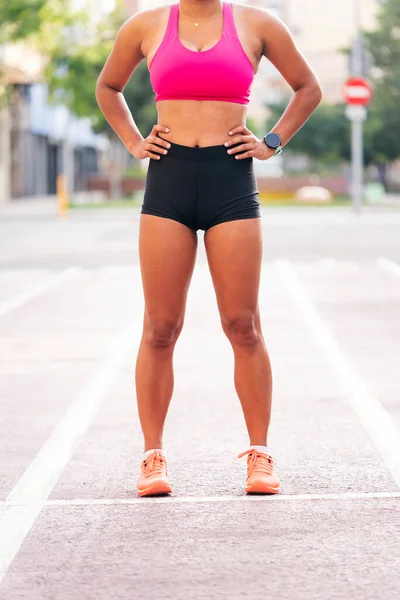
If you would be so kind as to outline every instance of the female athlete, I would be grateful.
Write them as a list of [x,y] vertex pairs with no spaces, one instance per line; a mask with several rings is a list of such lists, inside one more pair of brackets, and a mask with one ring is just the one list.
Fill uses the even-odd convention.
[[[173,356],[175,346],[183,326],[188,290],[194,268],[198,242],[197,229],[204,230],[204,243],[223,330],[231,343],[234,355],[234,382],[244,415],[249,437],[249,448],[239,456],[247,455],[247,480],[245,488],[248,493],[278,493],[280,484],[267,438],[270,423],[272,388],[271,366],[262,331],[258,298],[262,255],[262,229],[259,197],[252,160],[267,160],[282,150],[310,116],[321,100],[321,89],[317,78],[296,45],[288,28],[278,17],[261,8],[216,0],[182,0],[174,4],[140,12],[128,19],[119,31],[112,51],[98,79],[96,97],[101,110],[130,153],[138,160],[150,158],[139,228],[139,254],[145,302],[143,332],[136,363],[135,378],[139,415],[144,437],[144,455],[137,487],[140,496],[171,493],[162,441],[164,424],[174,387]],[[277,124],[261,140],[246,127],[246,110],[254,77],[263,56],[274,65],[295,93]],[[158,122],[147,137],[143,138],[124,99],[123,90],[139,63],[144,60],[148,64],[158,112]]]

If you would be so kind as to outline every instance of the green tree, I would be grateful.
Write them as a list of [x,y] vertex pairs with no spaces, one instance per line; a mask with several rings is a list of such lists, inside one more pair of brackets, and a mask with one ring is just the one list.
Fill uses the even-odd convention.
[[386,173],[387,165],[400,156],[400,18],[400,3],[396,0],[386,0],[378,16],[376,31],[364,33],[367,48],[372,58],[374,64],[373,77],[374,97],[369,108],[369,117],[365,125],[366,147],[374,146],[374,161],[380,171],[382,182],[386,185]]
[[[68,36],[68,44],[60,45],[53,54],[52,61],[48,66],[47,75],[54,100],[61,99],[76,116],[90,118],[94,130],[111,135],[112,131],[99,108],[95,96],[95,88],[97,79],[104,64],[112,48],[119,29],[126,17],[121,3],[117,3],[115,10],[101,21],[88,40],[81,38],[78,30],[75,43],[71,44]],[[136,70],[124,91],[124,96],[137,124],[143,135],[147,135],[156,121],[157,116],[153,93],[146,64],[144,60]]]
[[0,43],[11,43],[22,40],[27,40],[30,45],[48,54],[60,43],[69,27],[83,19],[85,13],[73,11],[67,6],[63,0],[12,0],[8,2],[1,0],[0,5]]
[[[319,160],[333,162],[342,160],[349,162],[351,158],[351,125],[345,114],[345,104],[339,104],[334,105],[321,104],[288,145],[288,150],[309,156],[314,162]],[[385,176],[388,163],[399,156],[399,130],[396,125],[397,113],[393,109],[393,113],[387,112],[381,107],[386,105],[376,98],[368,108],[367,117],[364,127],[364,164],[368,166],[373,164],[377,166],[382,183],[386,184]],[[268,129],[272,128],[279,119],[287,104],[271,106],[271,114],[267,125]]]
[[[375,164],[378,168],[381,180],[386,187],[386,172],[388,164],[400,156],[400,0],[386,0],[382,5],[377,21],[376,31],[364,32],[365,45],[374,65],[372,71],[373,99],[367,110],[367,119],[364,125],[364,159],[366,165]],[[345,104],[328,105],[322,102],[302,128],[291,140],[288,149],[308,155],[313,159],[349,161],[351,148],[351,126],[345,115]],[[270,107],[271,115],[268,121],[268,128],[274,127],[288,104],[285,103]],[[349,53],[349,49],[342,51]]]
[[[51,57],[52,50],[59,44],[65,32],[66,27],[76,21],[79,15],[70,13],[63,0],[12,0],[8,2],[4,0],[0,0],[0,44],[10,44],[24,40],[30,48],[42,51],[45,56]],[[12,73],[7,70],[7,66],[0,63],[0,109],[8,104],[13,86],[12,81]]]
[[[117,0],[116,8],[95,26],[90,22],[89,13],[82,8],[79,12],[68,10],[69,3],[62,0],[0,0],[0,43],[13,42],[24,39],[33,47],[40,51],[48,59],[45,74],[45,79],[49,85],[52,99],[56,102],[63,102],[77,117],[90,117],[94,130],[111,135],[111,130],[98,107],[95,96],[95,87],[98,76],[112,48],[116,35],[126,16],[121,0]],[[125,98],[143,135],[149,133],[157,117],[153,93],[145,61],[139,66],[124,91]]]
[[[340,104],[332,105],[321,103],[308,120],[292,139],[289,144],[288,149],[294,152],[305,154],[314,160],[326,160],[330,161],[341,160],[349,160],[350,144],[350,133],[349,122],[345,116],[344,105]],[[266,128],[271,129],[280,118],[288,103],[282,103],[282,104],[270,106],[271,114]]]
[[42,22],[41,12],[48,0],[13,0],[10,2],[3,0],[0,4],[0,43],[15,41],[25,38],[39,30]]

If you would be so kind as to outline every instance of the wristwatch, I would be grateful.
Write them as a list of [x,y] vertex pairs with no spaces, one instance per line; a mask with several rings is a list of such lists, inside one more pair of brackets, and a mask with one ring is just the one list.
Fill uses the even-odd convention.
[[278,156],[283,150],[282,144],[282,140],[279,134],[270,132],[264,136],[263,140],[268,147],[275,150],[274,156]]

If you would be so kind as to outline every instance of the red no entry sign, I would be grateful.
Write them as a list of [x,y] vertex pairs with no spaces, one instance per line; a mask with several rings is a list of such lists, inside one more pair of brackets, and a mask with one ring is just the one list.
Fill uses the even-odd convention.
[[345,100],[348,104],[366,106],[370,101],[372,97],[372,88],[368,81],[363,78],[356,78],[354,77],[347,80],[344,87],[344,96]]

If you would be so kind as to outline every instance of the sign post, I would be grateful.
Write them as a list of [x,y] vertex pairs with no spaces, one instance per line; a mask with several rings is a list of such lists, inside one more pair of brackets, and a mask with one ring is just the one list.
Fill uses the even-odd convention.
[[372,89],[368,81],[361,77],[353,77],[347,80],[344,89],[344,96],[347,104],[346,109],[346,116],[351,121],[352,127],[352,191],[352,205],[355,212],[360,212],[363,198],[363,168],[364,164],[363,147],[363,123],[366,119],[367,113],[366,107],[370,101],[372,96]]

